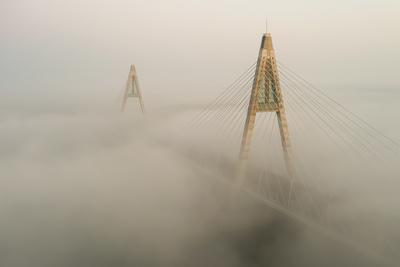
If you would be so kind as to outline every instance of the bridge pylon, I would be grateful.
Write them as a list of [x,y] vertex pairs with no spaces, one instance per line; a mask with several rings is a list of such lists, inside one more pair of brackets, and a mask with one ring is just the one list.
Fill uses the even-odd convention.
[[285,163],[288,174],[292,178],[296,172],[293,164],[292,145],[291,145],[288,125],[279,77],[274,48],[273,47],[272,38],[270,33],[265,33],[262,38],[252,89],[242,138],[239,159],[239,180],[243,180],[246,172],[247,163],[249,158],[253,134],[257,113],[266,112],[271,112],[276,113],[278,122]]
[[122,101],[121,107],[121,111],[124,111],[125,109],[128,98],[138,98],[140,106],[142,113],[145,113],[145,110],[142,96],[137,75],[136,69],[134,65],[131,65],[128,77],[126,84],[124,95]]

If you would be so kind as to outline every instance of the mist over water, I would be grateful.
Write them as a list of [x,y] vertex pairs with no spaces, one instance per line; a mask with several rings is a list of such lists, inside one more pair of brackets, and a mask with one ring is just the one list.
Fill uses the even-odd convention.
[[[382,262],[298,222],[291,220],[245,194],[239,196],[233,207],[229,200],[230,186],[216,178],[226,175],[229,179],[237,155],[206,134],[209,128],[196,133],[188,128],[188,122],[198,107],[161,106],[142,116],[134,99],[129,100],[129,109],[125,114],[118,113],[118,105],[108,104],[108,97],[97,97],[96,105],[89,99],[81,99],[79,104],[73,101],[42,102],[37,98],[17,111],[18,103],[10,101],[2,104],[8,107],[1,119],[0,142],[1,152],[1,179],[0,266],[223,266],[384,266]],[[334,181],[325,180],[318,185],[326,192],[335,191],[340,200],[328,205],[328,211],[358,230],[374,231],[377,224],[383,232],[382,237],[391,243],[399,241],[398,229],[399,215],[397,211],[396,179],[388,180],[382,177],[350,176]],[[217,154],[222,153],[228,162],[218,170],[214,168]],[[359,180],[372,181],[378,178],[382,180],[369,186],[366,181],[360,186]],[[321,178],[337,177],[332,173]],[[351,174],[360,172],[349,169]]]

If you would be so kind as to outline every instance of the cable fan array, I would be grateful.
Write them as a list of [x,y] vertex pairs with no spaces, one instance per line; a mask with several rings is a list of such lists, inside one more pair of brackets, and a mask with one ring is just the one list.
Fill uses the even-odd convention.
[[[400,151],[400,143],[384,134],[363,119],[334,99],[304,79],[278,60],[279,75],[285,106],[288,116],[290,134],[296,151],[296,146],[304,148],[301,143],[309,141],[310,137],[318,139],[320,145],[325,145],[356,161],[360,164],[364,164],[366,159],[383,165],[388,156],[398,155]],[[244,72],[211,103],[194,117],[192,123],[194,127],[218,129],[224,140],[231,142],[232,146],[237,147],[240,141],[247,110],[256,66],[255,62]],[[255,132],[254,140],[260,139],[267,145],[269,150],[279,149],[279,147],[271,146],[270,139],[275,135],[274,114],[258,114]],[[265,73],[267,79],[271,78],[271,73]],[[311,150],[316,149],[312,146]]]
[[[388,157],[398,157],[400,150],[400,143],[384,134],[336,100],[297,74],[283,63],[277,60],[279,79],[281,84],[283,100],[287,114],[290,134],[295,154],[295,163],[298,174],[296,178],[301,187],[301,193],[289,202],[282,195],[280,186],[273,185],[282,183],[282,175],[273,175],[277,170],[278,163],[280,159],[280,167],[284,169],[282,153],[282,149],[278,140],[279,135],[275,113],[262,113],[257,115],[251,151],[252,159],[260,162],[257,171],[253,176],[252,187],[242,188],[248,193],[261,201],[287,215],[314,227],[319,227],[330,235],[363,250],[367,250],[357,242],[349,241],[351,234],[341,225],[336,224],[324,215],[324,204],[318,196],[318,180],[323,179],[324,173],[319,172],[317,178],[310,174],[310,170],[317,164],[324,159],[328,162],[333,156],[338,167],[347,164],[374,171],[380,176],[379,169],[386,164]],[[218,134],[213,136],[234,149],[229,152],[238,155],[239,148],[249,103],[250,94],[253,86],[256,62],[249,67],[213,101],[197,114],[191,122],[192,127],[206,131],[210,128]],[[272,74],[267,72],[264,79],[272,79]],[[335,169],[334,165],[326,170]],[[369,254],[373,253],[368,249]]]

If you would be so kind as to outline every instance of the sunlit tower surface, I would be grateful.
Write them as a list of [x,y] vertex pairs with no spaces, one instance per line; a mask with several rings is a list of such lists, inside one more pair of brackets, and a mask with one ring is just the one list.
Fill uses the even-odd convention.
[[249,157],[255,123],[256,121],[257,113],[266,112],[271,112],[276,113],[278,122],[285,163],[289,176],[293,177],[295,171],[293,165],[292,148],[289,135],[289,131],[281,88],[276,60],[272,42],[272,38],[270,33],[265,33],[262,38],[251,94],[241,143],[240,154],[240,160],[239,171],[241,175],[244,175]]
[[123,98],[122,100],[121,109],[123,112],[125,109],[128,98],[138,98],[140,106],[142,113],[145,113],[145,110],[141,92],[137,75],[136,69],[134,65],[131,65],[130,70],[127,81]]

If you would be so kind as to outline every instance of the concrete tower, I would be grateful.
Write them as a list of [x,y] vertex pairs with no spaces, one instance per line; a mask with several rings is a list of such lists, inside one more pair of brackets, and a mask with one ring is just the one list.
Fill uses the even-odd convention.
[[128,77],[124,94],[121,107],[121,110],[124,111],[126,105],[127,99],[131,97],[136,98],[138,98],[140,106],[142,113],[146,112],[145,111],[144,105],[142,97],[138,79],[135,66],[131,64],[130,71]]
[[262,38],[254,80],[252,88],[244,130],[241,143],[240,156],[240,168],[239,172],[243,175],[245,174],[246,167],[249,156],[255,122],[257,113],[264,112],[275,112],[278,121],[282,146],[284,154],[284,158],[288,173],[292,177],[294,174],[294,170],[292,156],[292,149],[289,135],[289,131],[281,89],[276,61],[274,49],[273,50],[272,38],[269,33],[265,33]]

